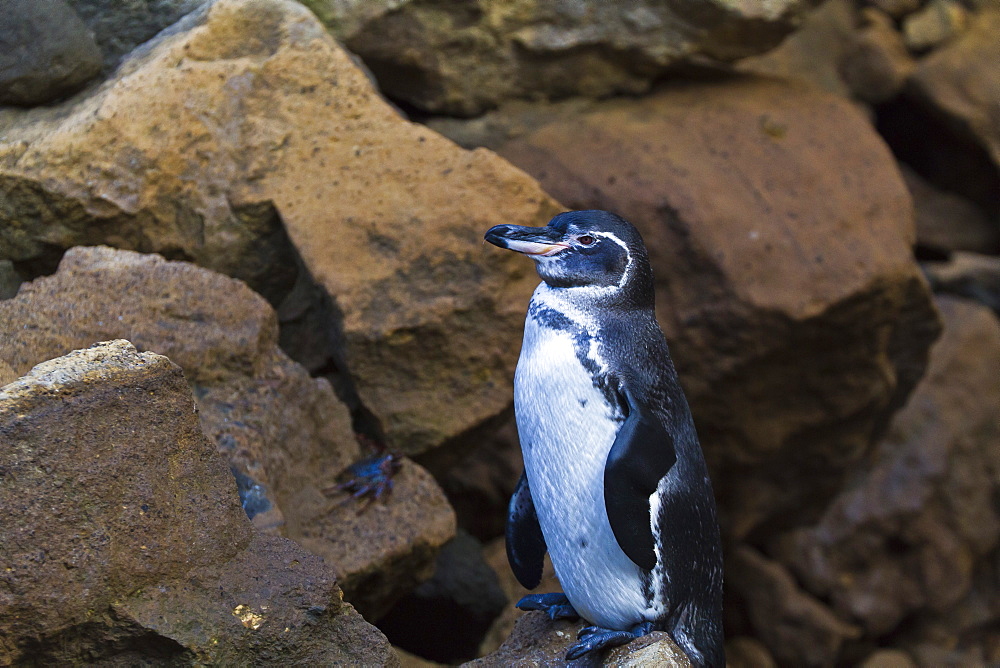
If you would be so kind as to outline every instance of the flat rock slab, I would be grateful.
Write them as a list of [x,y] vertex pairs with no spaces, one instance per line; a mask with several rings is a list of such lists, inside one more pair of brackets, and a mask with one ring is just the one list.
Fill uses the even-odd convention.
[[61,665],[97,661],[206,663],[292,661],[395,663],[395,656],[383,636],[343,603],[332,572],[317,558],[285,539],[256,534],[241,508],[231,474],[201,430],[191,392],[179,367],[160,355],[138,352],[129,342],[118,339],[39,364],[29,374],[0,389],[0,528],[0,662],[7,664],[28,660]]

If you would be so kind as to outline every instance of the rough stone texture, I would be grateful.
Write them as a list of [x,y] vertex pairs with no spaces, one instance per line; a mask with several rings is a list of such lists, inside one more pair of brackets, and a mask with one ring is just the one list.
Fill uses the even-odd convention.
[[603,96],[618,92],[642,92],[673,62],[696,55],[731,60],[771,49],[794,29],[811,3],[805,0],[775,0],[767,2],[734,2],[727,0],[679,0],[669,3],[632,0],[611,4],[595,0],[568,3],[557,0],[455,0],[420,1],[392,0],[369,3],[343,2],[339,0],[305,0],[340,39],[370,67],[387,95],[429,111],[471,116],[510,98],[556,98],[574,95]]
[[852,485],[837,498],[815,527],[796,530],[777,542],[776,551],[811,592],[825,598],[842,617],[858,620],[870,636],[885,635],[905,619],[912,625],[914,616],[948,612],[971,590],[975,567],[996,563],[989,555],[1000,542],[1000,511],[995,504],[1000,490],[1000,424],[996,421],[1000,397],[1000,321],[987,309],[970,303],[943,297],[939,302],[945,321],[944,334],[933,350],[927,374],[873,456],[871,468],[857,476]]
[[0,506],[6,510],[0,517],[0,663],[88,664],[106,662],[121,665],[155,661],[173,665],[268,662],[280,656],[283,662],[351,662],[394,663],[394,656],[384,637],[343,603],[331,572],[320,560],[283,539],[255,534],[241,509],[231,475],[201,431],[192,396],[180,369],[163,356],[138,352],[129,342],[118,340],[45,362],[0,392]]
[[2,260],[0,263],[0,300],[7,299],[14,296],[23,280],[13,265],[9,260]]
[[[361,455],[346,408],[337,400],[327,380],[315,379],[278,349],[276,316],[265,300],[238,281],[184,262],[168,262],[157,256],[104,248],[76,247],[66,253],[57,273],[24,285],[16,298],[0,302],[0,359],[21,375],[37,362],[104,339],[128,336],[139,348],[167,354],[182,367],[194,391],[203,428],[235,470],[258,485],[256,505],[245,504],[258,527],[302,539],[302,525],[310,526],[308,548],[325,557],[341,578],[343,587],[366,613],[374,606],[386,606],[430,574],[436,549],[454,533],[454,515],[432,478],[411,462],[401,475],[388,502],[364,514],[321,491],[335,484],[337,475]],[[379,585],[365,588],[358,585],[376,579]]]
[[978,253],[1000,253],[1000,224],[989,220],[982,210],[967,199],[953,193],[937,189],[911,169],[904,166],[902,172],[908,188],[913,198],[916,217],[917,244],[925,249],[947,253],[954,251],[970,251]]
[[315,488],[306,488],[290,496],[287,505],[297,510],[294,518],[289,512],[286,535],[332,564],[347,598],[368,619],[377,620],[403,595],[433,574],[435,559],[440,548],[455,535],[455,517],[443,493],[429,473],[412,461],[404,460],[403,468],[393,478],[394,488],[385,502],[377,501],[367,505],[362,501],[349,501],[346,493],[330,498]]
[[690,668],[691,664],[687,657],[666,632],[655,632],[634,640],[628,644],[608,651],[599,656],[590,656],[569,662],[564,659],[565,653],[569,646],[574,643],[578,632],[587,622],[550,621],[544,613],[531,611],[518,619],[510,636],[498,650],[486,656],[461,665],[468,667],[491,668],[505,668],[509,666],[567,666],[577,668],[588,668],[600,666],[622,668],[641,668],[647,666],[660,666],[664,668]]
[[743,59],[734,66],[740,71],[803,81],[834,94],[847,98],[851,92],[841,73],[840,63],[851,54],[853,45],[857,38],[855,7],[853,0],[827,0],[803,20],[801,28],[794,32],[776,48],[761,55]]
[[949,261],[941,262],[925,262],[923,267],[935,291],[975,300],[987,306],[1000,316],[1000,257],[958,252],[953,254]]
[[104,55],[104,66],[107,71],[117,65],[124,56],[188,13],[205,4],[208,0],[127,0],[66,0],[76,11],[94,33]]
[[433,576],[397,603],[390,612],[378,620],[378,625],[394,645],[405,648],[423,657],[450,664],[477,657],[481,641],[495,620],[512,602],[507,599],[492,568],[484,561],[482,544],[466,532],[460,531],[441,550],[438,555]]
[[936,47],[960,34],[966,28],[968,21],[968,12],[961,3],[950,0],[931,0],[922,9],[906,17],[902,23],[903,34],[906,46],[915,51],[923,51]]
[[[507,409],[525,303],[537,278],[521,257],[482,251],[482,232],[498,222],[542,225],[561,208],[531,179],[488,151],[465,151],[425,128],[402,120],[305,7],[286,0],[221,0],[193,13],[120,68],[96,94],[57,115],[8,115],[0,147],[0,246],[8,258],[25,265],[51,263],[55,252],[73,245],[102,243],[186,259],[244,280],[276,304],[296,279],[296,260],[281,223],[299,250],[304,269],[333,300],[318,329],[335,340],[308,341],[292,352],[340,374],[347,391],[378,421],[391,444],[412,455],[458,437]],[[290,320],[306,316],[285,312]]]
[[874,104],[885,102],[899,94],[916,65],[915,61],[908,51],[891,18],[878,10],[869,8],[860,13],[862,26],[855,33],[845,53],[841,56],[838,66],[840,76],[853,94],[863,101]]
[[940,329],[930,294],[910,252],[914,239],[912,204],[891,155],[864,118],[848,102],[793,84],[750,78],[735,78],[718,82],[674,86],[644,100],[609,102],[584,113],[554,121],[499,148],[500,153],[533,175],[568,207],[615,210],[636,224],[645,236],[657,282],[657,307],[714,473],[728,533],[739,537],[768,521],[793,523],[822,508],[838,489],[844,472],[865,455],[893,412],[900,406],[924,370],[928,348]]
[[860,629],[843,621],[826,606],[799,587],[787,569],[780,564],[765,557],[751,547],[744,545],[737,549],[727,564],[727,582],[741,597],[752,628],[781,665],[821,666],[835,665],[838,654],[844,642],[861,636]]
[[935,50],[921,61],[911,80],[913,93],[934,112],[944,117],[953,128],[972,138],[986,150],[992,160],[994,169],[1000,168],[1000,78],[1000,41],[996,38],[1000,29],[1000,6],[983,9],[971,15],[968,29],[954,40]]
[[62,0],[5,0],[2,6],[3,19],[0,23],[0,104],[9,104],[31,106],[48,102],[78,90],[99,72],[101,65],[101,54],[93,35],[77,14]]

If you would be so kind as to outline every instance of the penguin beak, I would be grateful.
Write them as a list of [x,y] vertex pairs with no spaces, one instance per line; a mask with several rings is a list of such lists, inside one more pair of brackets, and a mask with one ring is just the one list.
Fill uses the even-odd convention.
[[485,236],[485,240],[494,245],[531,256],[537,256],[550,257],[569,247],[562,239],[562,234],[550,227],[528,227],[512,225],[497,225],[488,230]]

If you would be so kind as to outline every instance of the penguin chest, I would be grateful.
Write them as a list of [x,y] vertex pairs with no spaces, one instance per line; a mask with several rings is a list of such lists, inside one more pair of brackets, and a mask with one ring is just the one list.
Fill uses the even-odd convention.
[[531,493],[545,541],[560,582],[572,605],[586,619],[605,628],[625,629],[647,618],[649,606],[645,592],[643,572],[620,549],[607,517],[604,496],[604,468],[622,420],[577,355],[577,349],[588,349],[577,333],[545,327],[529,320],[526,326],[524,343],[515,378],[515,405],[517,424]]

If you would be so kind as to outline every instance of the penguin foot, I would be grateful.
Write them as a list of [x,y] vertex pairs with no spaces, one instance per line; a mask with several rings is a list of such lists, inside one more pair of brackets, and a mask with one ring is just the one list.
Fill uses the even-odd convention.
[[535,594],[526,596],[519,600],[516,607],[522,610],[529,611],[539,610],[544,612],[553,620],[563,619],[574,620],[578,619],[579,615],[572,606],[564,593],[548,593],[544,594]]
[[579,658],[589,653],[626,644],[653,631],[653,626],[652,622],[643,622],[627,630],[618,630],[608,629],[596,626],[588,626],[581,629],[578,634],[578,642],[571,646],[567,651],[565,658],[569,661]]

